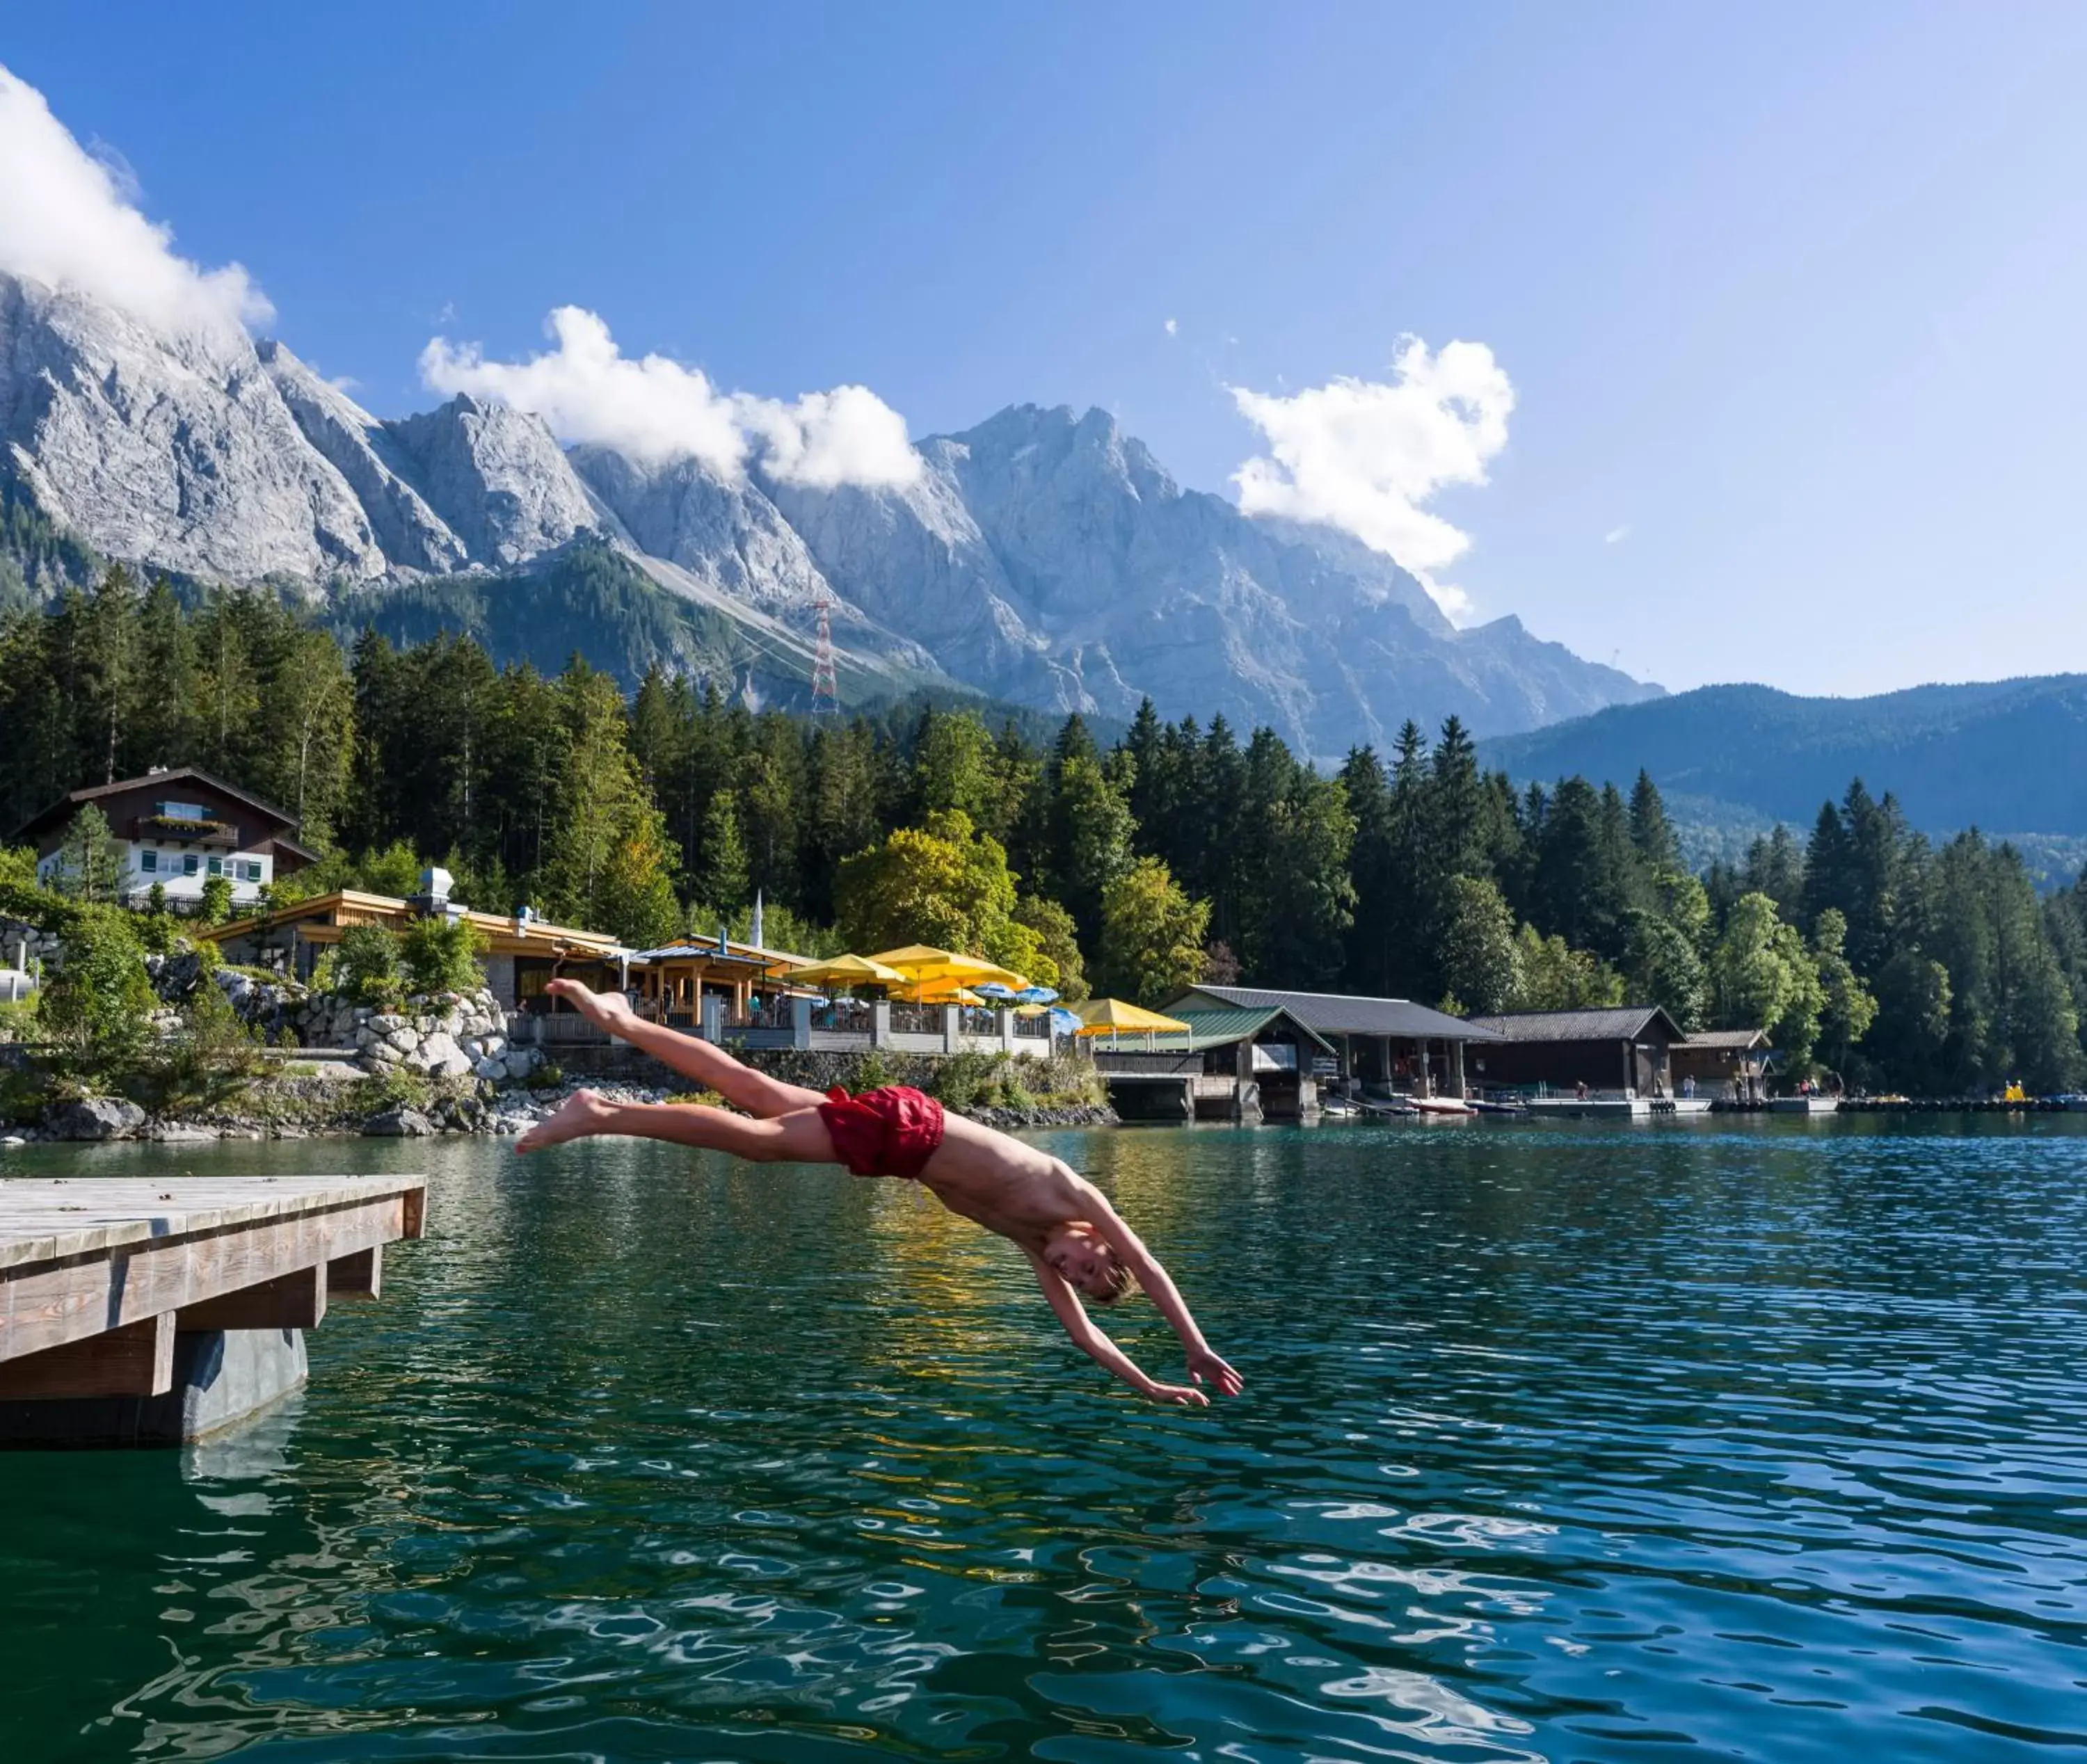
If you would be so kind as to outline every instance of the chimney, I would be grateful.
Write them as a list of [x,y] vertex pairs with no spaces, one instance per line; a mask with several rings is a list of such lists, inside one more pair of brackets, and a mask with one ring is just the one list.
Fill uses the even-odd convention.
[[450,897],[455,881],[450,872],[439,867],[429,867],[421,871],[420,891],[407,902],[416,913],[423,917],[455,917],[467,910],[462,902],[452,904]]

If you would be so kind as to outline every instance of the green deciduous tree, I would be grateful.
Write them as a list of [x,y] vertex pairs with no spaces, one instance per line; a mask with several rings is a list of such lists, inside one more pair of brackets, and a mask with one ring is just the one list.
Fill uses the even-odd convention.
[[72,913],[64,926],[65,961],[37,994],[38,1017],[51,1044],[74,1070],[87,1072],[120,1072],[134,1059],[145,1041],[155,1001],[133,915],[118,908],[91,905]]
[[1517,1008],[1525,991],[1522,959],[1512,912],[1495,884],[1482,877],[1457,876],[1448,880],[1449,905],[1444,914],[1440,971],[1446,994],[1468,1012],[1492,1013]]
[[1714,1012],[1721,1028],[1765,1028],[1788,1070],[1803,1071],[1809,1066],[1826,999],[1815,961],[1795,927],[1782,921],[1769,897],[1752,893],[1738,900],[1710,958],[1710,976]]
[[1817,1051],[1831,1071],[1845,1075],[1851,1067],[1853,1055],[1874,1023],[1879,1007],[1876,998],[1852,967],[1846,954],[1846,921],[1837,909],[1828,908],[1820,912],[1812,935],[1812,956],[1823,993]]
[[1632,912],[1624,970],[1632,1002],[1660,1004],[1685,1032],[1692,1033],[1704,1027],[1708,1005],[1708,982],[1705,963],[1694,943],[1683,930],[1655,912],[1635,908]]
[[845,860],[840,866],[835,888],[840,927],[849,948],[864,953],[919,943],[999,960],[995,952],[1006,946],[1017,899],[1015,881],[1000,842],[977,833],[968,816],[954,809],[930,816],[923,827],[896,829],[878,844]]
[[1539,1012],[1611,1007],[1624,1003],[1623,978],[1590,952],[1573,948],[1559,935],[1543,936],[1532,925],[1524,924],[1517,935],[1517,950],[1523,982],[1519,1008]]
[[1096,983],[1104,993],[1155,1008],[1195,984],[1201,977],[1210,913],[1207,903],[1190,900],[1159,859],[1142,858],[1111,884],[1104,896],[1101,937],[1096,953]]
[[424,995],[475,991],[484,982],[480,961],[487,940],[468,918],[429,914],[416,919],[398,939],[399,957],[409,991]]

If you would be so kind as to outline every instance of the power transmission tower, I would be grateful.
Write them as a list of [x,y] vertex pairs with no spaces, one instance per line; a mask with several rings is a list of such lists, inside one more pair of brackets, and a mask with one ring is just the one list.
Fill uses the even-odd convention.
[[811,714],[814,716],[838,715],[839,712],[837,679],[830,627],[830,611],[835,602],[829,589],[822,582],[813,602],[816,614],[816,644],[811,685]]

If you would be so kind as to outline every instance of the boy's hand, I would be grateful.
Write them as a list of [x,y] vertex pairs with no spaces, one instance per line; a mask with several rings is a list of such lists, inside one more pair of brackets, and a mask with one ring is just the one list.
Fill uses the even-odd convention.
[[1206,1348],[1189,1353],[1186,1359],[1190,1376],[1199,1385],[1208,1383],[1225,1397],[1236,1396],[1243,1388],[1244,1380],[1236,1370],[1213,1352]]
[[1142,1392],[1152,1401],[1184,1406],[1208,1406],[1208,1398],[1201,1391],[1190,1387],[1172,1386],[1150,1381]]

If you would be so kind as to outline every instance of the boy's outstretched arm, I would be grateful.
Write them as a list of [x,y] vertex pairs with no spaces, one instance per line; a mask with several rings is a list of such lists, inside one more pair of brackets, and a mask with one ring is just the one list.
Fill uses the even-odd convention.
[[1151,1378],[1092,1323],[1080,1300],[1054,1269],[1033,1252],[1026,1252],[1032,1264],[1039,1287],[1072,1340],[1099,1364],[1146,1396],[1154,1400],[1183,1404],[1206,1405],[1208,1399],[1201,1391],[1191,1387],[1168,1386]]
[[1183,1344],[1190,1374],[1197,1384],[1210,1383],[1222,1395],[1236,1396],[1244,1387],[1240,1374],[1210,1348],[1180,1292],[1159,1263],[1098,1189],[1092,1191],[1091,1223],[1172,1326]]

